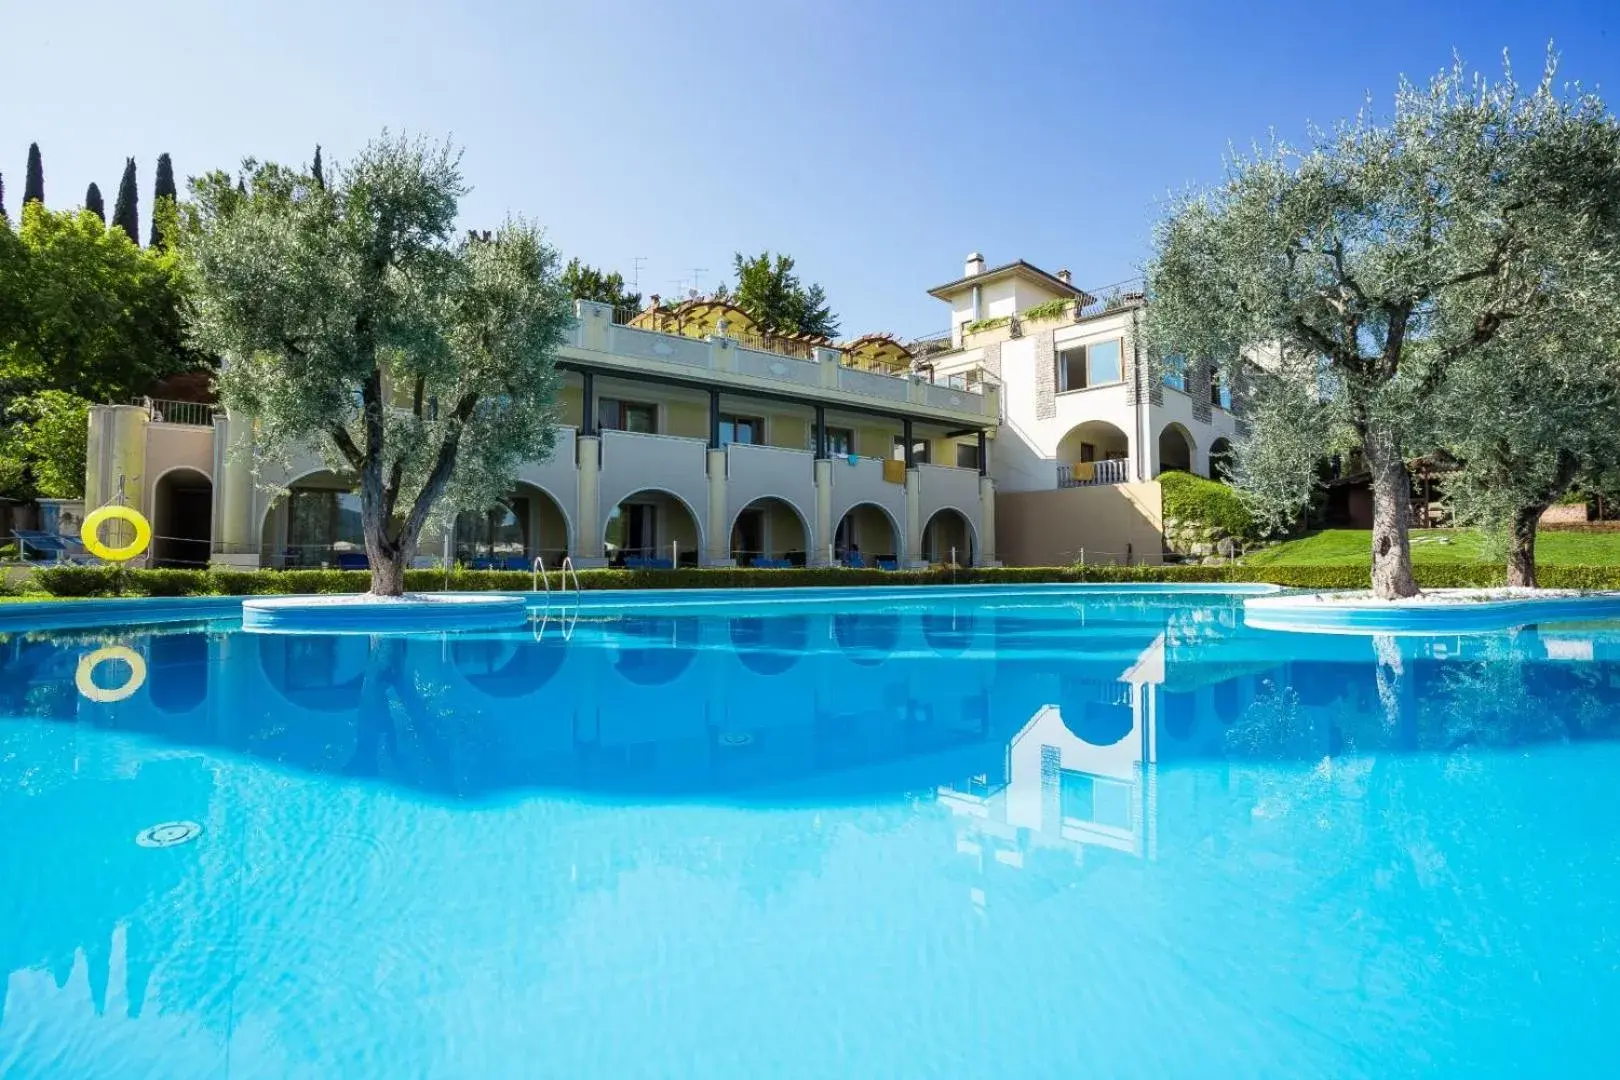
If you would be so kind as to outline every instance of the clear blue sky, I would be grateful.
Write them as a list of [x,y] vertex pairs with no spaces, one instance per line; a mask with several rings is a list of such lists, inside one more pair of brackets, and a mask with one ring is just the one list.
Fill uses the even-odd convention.
[[1425,79],[1457,53],[1496,72],[1505,47],[1525,80],[1538,74],[1548,40],[1556,40],[1564,75],[1620,96],[1620,5],[1611,0],[1138,3],[791,0],[585,3],[382,0],[258,0],[150,2],[79,0],[71,4],[0,4],[0,163],[12,207],[20,200],[27,143],[41,143],[51,206],[79,204],[88,181],[99,182],[110,211],[125,156],[137,157],[146,212],[156,154],[169,150],[182,177],[253,156],[306,162],[319,141],[328,160],[341,159],[385,126],[456,139],[474,191],[462,206],[466,225],[491,226],[512,211],[543,223],[561,251],[631,275],[639,255],[641,291],[675,295],[678,281],[712,287],[738,250],[791,252],[805,277],[825,284],[846,333],[889,329],[909,336],[947,326],[947,313],[924,290],[959,275],[963,254],[976,247],[993,263],[1021,257],[1095,287],[1132,276],[1147,255],[1150,228],[1168,192],[1217,179],[1226,147],[1353,114],[1369,92],[1384,109],[1402,72]]

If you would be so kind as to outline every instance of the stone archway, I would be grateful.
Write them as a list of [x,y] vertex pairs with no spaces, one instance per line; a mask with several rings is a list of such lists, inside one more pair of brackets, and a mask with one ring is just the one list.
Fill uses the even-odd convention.
[[664,568],[679,565],[696,565],[702,552],[703,535],[701,519],[684,499],[665,490],[649,488],[629,493],[608,513],[602,532],[605,553],[610,565]]
[[976,550],[976,538],[972,523],[962,512],[952,507],[945,507],[936,511],[924,526],[921,553],[929,563],[938,564],[951,563],[954,554],[954,565],[970,566],[975,564]]
[[1190,433],[1180,423],[1170,422],[1159,433],[1157,442],[1158,458],[1158,472],[1172,471],[1193,472],[1194,452],[1194,441]]
[[762,565],[779,567],[783,564],[802,566],[808,562],[811,534],[809,525],[794,505],[776,496],[766,496],[751,501],[738,512],[730,527],[730,556],[738,566]]
[[897,566],[901,551],[901,530],[888,511],[874,503],[857,503],[844,514],[834,530],[833,553],[835,562],[846,565],[875,566],[878,560],[894,560]]
[[209,562],[212,531],[212,482],[207,475],[195,469],[180,467],[162,473],[154,486],[152,556],[155,567],[205,568]]

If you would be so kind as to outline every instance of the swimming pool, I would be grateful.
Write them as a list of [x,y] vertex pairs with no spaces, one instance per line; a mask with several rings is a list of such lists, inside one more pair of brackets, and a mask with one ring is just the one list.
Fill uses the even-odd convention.
[[[521,633],[390,636],[244,634],[226,602],[178,602],[137,608],[152,624],[29,630],[0,620],[0,1075],[12,1077],[554,1076],[558,1077],[1377,1076],[1601,1073],[1620,990],[1620,747],[1620,623],[1559,624],[1453,637],[1345,638],[1248,629],[1237,591],[1062,588],[604,597],[553,606]],[[102,649],[129,649],[126,659],[80,666]]]

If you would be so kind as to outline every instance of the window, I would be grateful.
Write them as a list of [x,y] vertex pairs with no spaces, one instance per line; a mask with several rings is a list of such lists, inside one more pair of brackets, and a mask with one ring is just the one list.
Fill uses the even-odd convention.
[[1123,378],[1122,359],[1122,339],[1114,339],[1062,351],[1057,355],[1057,390],[1062,392],[1121,382]]
[[978,445],[958,443],[956,447],[956,466],[960,468],[976,469],[980,466]]
[[[830,427],[825,427],[826,443],[826,454],[830,457],[845,457],[855,452],[855,441],[853,429]],[[816,449],[815,443],[816,433],[815,424],[811,423],[808,428],[807,445],[813,453]]]
[[1083,463],[1093,462],[1097,460],[1096,455],[1096,446],[1088,442],[1082,442],[1080,446],[1080,461]]
[[725,446],[733,444],[757,445],[764,442],[762,419],[721,414],[719,427],[720,445]]
[[1210,385],[1211,397],[1211,404],[1224,410],[1231,411],[1232,397],[1229,383],[1224,373],[1212,372]]
[[[924,464],[929,463],[931,445],[927,440],[913,439],[912,464]],[[892,446],[892,457],[897,460],[905,460],[904,446],[905,442],[903,435],[894,435]]]
[[604,534],[609,557],[617,561],[626,556],[649,557],[657,554],[658,506],[648,503],[621,503],[610,515]]
[[610,398],[601,398],[598,402],[598,426],[603,430],[618,430],[643,433],[657,433],[657,407],[650,404],[631,402]]
[[1183,392],[1187,391],[1186,374],[1186,365],[1184,357],[1178,355],[1165,358],[1163,380],[1164,385]]

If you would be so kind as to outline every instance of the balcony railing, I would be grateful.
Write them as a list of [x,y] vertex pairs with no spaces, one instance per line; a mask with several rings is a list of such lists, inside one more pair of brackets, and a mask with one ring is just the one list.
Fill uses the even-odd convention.
[[155,399],[142,397],[134,400],[132,404],[146,409],[152,422],[188,426],[213,427],[214,415],[221,409],[217,404]]
[[1072,487],[1123,484],[1129,482],[1129,462],[1125,459],[1112,459],[1102,461],[1068,464],[1059,464],[1058,469],[1058,487],[1063,488]]

